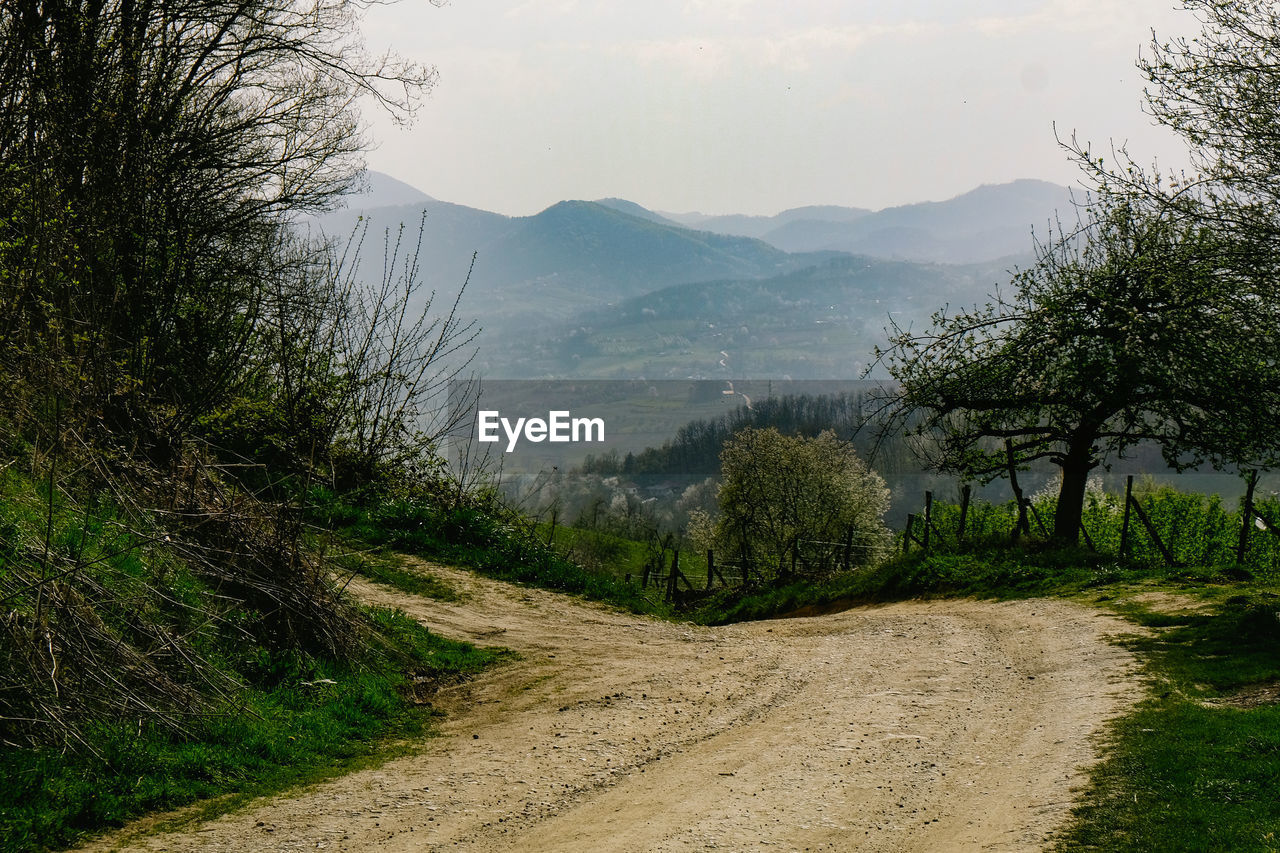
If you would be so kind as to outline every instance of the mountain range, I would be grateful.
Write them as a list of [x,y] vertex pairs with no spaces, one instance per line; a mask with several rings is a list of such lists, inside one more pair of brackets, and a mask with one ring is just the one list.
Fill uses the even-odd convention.
[[479,318],[483,329],[479,362],[489,377],[558,376],[774,376],[852,379],[855,362],[865,362],[888,321],[919,325],[941,304],[982,300],[1015,266],[1031,258],[1033,226],[1039,236],[1056,217],[1075,220],[1068,189],[1031,179],[980,187],[955,199],[874,210],[820,205],[793,209],[768,217],[661,213],[620,198],[559,202],[532,216],[514,217],[441,201],[387,175],[369,171],[360,191],[347,197],[345,207],[315,220],[314,225],[341,241],[354,233],[363,242],[358,270],[365,279],[382,276],[387,249],[399,240],[401,257],[413,246],[426,288],[449,294],[468,282],[459,310]]
[[1043,181],[1026,179],[998,185],[985,185],[946,201],[917,203],[872,211],[860,208],[827,206],[794,208],[770,217],[728,216],[707,217],[700,214],[663,214],[667,219],[689,227],[758,238],[786,252],[836,251],[899,260],[952,263],[977,263],[1028,252],[1033,227],[1043,240],[1060,219],[1073,224],[1075,217],[1072,194],[1067,188]]

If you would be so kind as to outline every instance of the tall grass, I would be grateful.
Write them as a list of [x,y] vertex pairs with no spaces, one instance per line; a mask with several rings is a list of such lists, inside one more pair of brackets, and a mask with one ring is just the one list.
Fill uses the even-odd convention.
[[279,624],[191,565],[156,526],[150,528],[106,498],[77,502],[11,466],[0,475],[0,776],[0,853],[55,849],[149,811],[172,808],[217,795],[262,793],[330,772],[385,749],[388,736],[422,732],[430,720],[429,695],[437,684],[454,682],[500,659],[500,653],[442,639],[398,612],[362,608],[328,587],[355,636],[350,653],[338,657],[272,633]]

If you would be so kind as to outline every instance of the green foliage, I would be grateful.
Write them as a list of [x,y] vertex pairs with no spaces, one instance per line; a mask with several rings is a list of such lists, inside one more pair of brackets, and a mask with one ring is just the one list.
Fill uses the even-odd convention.
[[6,850],[64,845],[81,831],[219,792],[273,788],[372,747],[373,738],[420,724],[409,710],[421,685],[470,673],[494,657],[426,635],[401,617],[365,612],[341,594],[316,551],[304,546],[300,512],[289,503],[313,476],[385,494],[436,482],[439,468],[428,441],[414,430],[441,365],[467,328],[450,314],[436,321],[419,290],[415,253],[392,249],[378,287],[359,285],[327,246],[307,243],[290,224],[329,203],[359,168],[358,94],[403,116],[434,74],[390,56],[365,56],[351,3],[320,0],[301,9],[290,1],[36,4],[0,0],[0,383],[0,745],[0,847]]
[[[888,532],[881,520],[889,498],[883,480],[860,460],[851,446],[827,431],[814,438],[785,436],[776,429],[746,428],[726,442],[721,453],[721,485],[716,496],[720,511],[715,519],[696,511],[692,516],[690,535],[701,549],[710,547],[734,560],[748,560],[770,579],[784,577],[794,563],[798,570],[829,572],[836,566],[832,551],[848,541],[855,566],[872,563],[888,546]],[[823,558],[809,567],[807,545],[815,542],[824,544]]]
[[[1134,494],[1159,537],[1180,566],[1226,570],[1234,567],[1242,522],[1242,509],[1228,510],[1219,496],[1180,492],[1171,486],[1146,483],[1136,486]],[[1014,502],[998,505],[974,501],[969,507],[963,544],[959,539],[960,505],[941,501],[933,503],[931,551],[954,555],[1000,547],[1010,539],[1018,518]],[[1082,517],[1083,526],[1100,560],[1118,561],[1124,520],[1124,495],[1104,492],[1100,486],[1091,486],[1086,492]],[[1280,578],[1280,528],[1260,529],[1256,520],[1250,526],[1248,543],[1242,568],[1261,578]],[[1164,566],[1165,557],[1135,512],[1131,512],[1124,565],[1152,569]],[[1057,500],[1053,494],[1040,494],[1032,500],[1031,525],[1036,538],[1049,537]],[[1280,522],[1280,501],[1272,497],[1255,502],[1255,513]]]
[[1060,467],[1063,475],[1052,535],[1065,543],[1075,542],[1088,472],[1143,440],[1160,444],[1169,465],[1180,468],[1203,462],[1241,464],[1275,458],[1278,380],[1272,373],[1276,328],[1239,276],[1223,269],[1222,255],[1229,250],[1214,231],[1132,200],[1103,199],[1077,231],[1040,250],[1036,264],[1015,276],[1013,296],[970,311],[936,314],[934,328],[922,334],[899,330],[883,358],[900,386],[890,399],[902,417],[920,414],[915,430],[935,467],[987,480],[1034,460],[1047,459]]
[[[1126,558],[1117,555],[1123,518],[1123,497],[1090,488],[1086,511],[1086,526],[1097,549],[1058,546],[1047,540],[1048,528],[1032,520],[1033,537],[1011,542],[1017,514],[1014,504],[972,503],[968,512],[964,542],[957,541],[960,506],[944,502],[933,503],[931,547],[927,554],[916,547],[905,557],[900,551],[888,560],[866,568],[821,579],[801,579],[766,590],[723,590],[703,601],[689,615],[696,621],[713,624],[782,615],[801,608],[826,606],[836,602],[865,602],[938,595],[970,595],[1009,598],[1036,595],[1069,595],[1114,584],[1156,580],[1177,584],[1226,583],[1247,574],[1269,584],[1280,580],[1280,537],[1253,528],[1243,567],[1234,564],[1241,520],[1239,511],[1227,512],[1219,497],[1182,493],[1168,487],[1148,484],[1135,491],[1159,534],[1181,563],[1170,567],[1134,514]],[[1036,515],[1047,521],[1052,516],[1054,496],[1044,493],[1035,499]],[[1268,516],[1280,511],[1272,498],[1258,505]],[[1268,625],[1265,609],[1252,618]]]
[[1280,172],[1280,148],[1271,129],[1280,118],[1280,109],[1270,95],[1280,84],[1280,12],[1267,0],[1182,0],[1181,4],[1194,18],[1200,33],[1172,39],[1155,33],[1136,63],[1148,81],[1144,89],[1147,114],[1184,139],[1193,165],[1194,180],[1183,174],[1164,175],[1142,167],[1124,155],[1114,165],[1092,155],[1086,146],[1072,145],[1079,163],[1113,191],[1147,199],[1177,211],[1182,216],[1209,224],[1230,240],[1234,251],[1223,257],[1224,265],[1250,284],[1256,296],[1274,306],[1275,240],[1280,223],[1275,214],[1277,197],[1276,177]]
[[[639,613],[668,614],[668,607],[643,595],[635,583],[629,583],[612,571],[588,569],[558,552],[528,519],[501,505],[495,496],[476,495],[463,503],[435,503],[422,500],[399,500],[367,507],[346,504],[330,494],[327,499],[328,517],[335,520],[335,528],[345,539],[470,568],[497,579],[517,582],[605,602]],[[409,592],[428,594],[417,572],[388,572],[375,568],[369,575]]]
[[[615,452],[587,459],[582,466],[582,472],[606,475],[717,475],[720,470],[720,454],[725,443],[741,430],[773,428],[784,434],[814,438],[824,431],[831,431],[842,440],[851,442],[861,455],[869,458],[874,450],[881,471],[886,463],[902,465],[910,454],[900,441],[878,442],[872,427],[872,404],[862,392],[826,394],[790,394],[754,400],[717,417],[691,421],[679,427],[674,437],[659,447],[651,447],[622,458]],[[723,383],[703,383],[712,393],[721,394]]]

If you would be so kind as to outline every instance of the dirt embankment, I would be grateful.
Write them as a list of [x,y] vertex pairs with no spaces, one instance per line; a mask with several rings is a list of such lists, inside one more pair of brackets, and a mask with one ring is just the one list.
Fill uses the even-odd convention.
[[281,797],[174,835],[108,839],[93,848],[183,851],[535,851],[854,850],[864,851],[1033,850],[1066,818],[1082,768],[1095,757],[1093,734],[1138,695],[1130,658],[1105,639],[1125,626],[1109,617],[1059,601],[905,603],[829,615],[708,629],[655,621],[434,566],[433,570],[468,592],[465,603],[435,603],[364,583],[355,592],[370,601],[398,606],[443,634],[517,649],[523,659],[438,698],[449,711],[444,738],[429,741],[418,754]]

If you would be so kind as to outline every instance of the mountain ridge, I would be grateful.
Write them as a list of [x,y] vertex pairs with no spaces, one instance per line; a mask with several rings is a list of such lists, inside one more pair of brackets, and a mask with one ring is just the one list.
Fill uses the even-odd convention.
[[[448,294],[467,282],[458,311],[483,320],[482,363],[489,377],[520,375],[676,375],[686,359],[693,373],[712,375],[719,366],[719,333],[736,341],[732,366],[747,373],[813,375],[868,357],[893,310],[908,322],[920,323],[945,302],[982,298],[1010,265],[1030,258],[1032,223],[1052,216],[1051,203],[1070,193],[1045,181],[983,187],[952,200],[875,211],[827,206],[794,208],[770,219],[772,240],[713,231],[710,219],[690,228],[624,199],[563,200],[531,215],[514,217],[426,197],[410,204],[337,210],[315,221],[339,240],[364,228],[360,278],[376,280],[383,272],[383,240],[421,249],[417,262],[426,289]],[[986,266],[978,278],[955,263],[957,258]],[[746,333],[688,325],[695,321],[751,330]],[[606,319],[619,311],[620,325]]]

